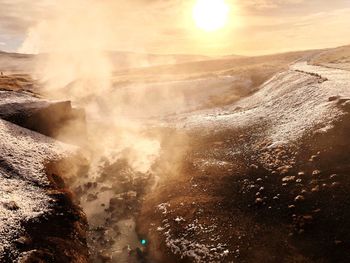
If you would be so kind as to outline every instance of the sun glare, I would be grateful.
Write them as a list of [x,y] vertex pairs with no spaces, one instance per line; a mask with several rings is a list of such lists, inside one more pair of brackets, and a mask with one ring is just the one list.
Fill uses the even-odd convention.
[[197,1],[193,9],[193,18],[197,26],[201,29],[209,32],[217,30],[225,26],[228,19],[229,9],[228,5],[226,4],[224,0],[197,0]]

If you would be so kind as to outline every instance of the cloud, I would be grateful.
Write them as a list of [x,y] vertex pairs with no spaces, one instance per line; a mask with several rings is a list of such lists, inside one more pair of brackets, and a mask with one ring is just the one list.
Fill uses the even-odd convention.
[[[185,14],[189,9],[188,2],[180,0],[156,1],[135,0],[125,1],[106,0],[102,1],[92,0],[62,0],[58,1],[51,1],[51,6],[45,10],[45,15],[38,13],[35,23],[31,23],[31,25],[27,31],[27,39],[20,50],[28,52],[44,52],[55,47],[55,43],[63,39],[67,42],[67,46],[72,46],[74,40],[78,38],[86,38],[94,36],[99,36],[98,45],[102,45],[106,50],[125,50],[143,52],[153,52],[161,45],[168,46],[170,42],[181,40],[185,35],[180,34],[185,33],[187,25],[186,26],[183,17],[190,17],[190,14]],[[85,48],[98,42],[96,41],[91,42],[87,41]],[[71,39],[72,34],[77,34],[77,37]],[[82,12],[82,6],[84,6],[84,11]],[[66,35],[69,30],[69,35]]]
[[247,0],[239,2],[244,6],[245,6],[249,8],[254,8],[259,10],[264,9],[274,9],[278,8],[282,6],[288,5],[299,4],[305,2],[305,0]]
[[[327,26],[333,35],[337,32],[343,33],[348,23],[345,21],[348,14],[338,12],[339,18],[330,15],[336,11],[350,8],[350,1],[346,0],[317,0],[225,0],[232,6],[231,23],[224,31],[219,34],[205,35],[194,26],[191,15],[191,9],[195,0],[69,0],[0,0],[0,40],[10,45],[16,45],[25,39],[32,39],[25,42],[22,50],[43,50],[61,39],[56,37],[61,33],[55,35],[49,31],[50,26],[55,27],[62,31],[58,25],[62,20],[67,20],[66,26],[71,27],[72,31],[81,34],[90,34],[100,36],[104,48],[112,50],[123,50],[158,53],[255,53],[253,49],[260,51],[261,45],[254,47],[257,38],[261,41],[268,43],[270,38],[278,39],[287,32],[299,32],[308,25],[315,30],[324,24],[321,19],[316,19],[318,14],[322,14],[328,22]],[[346,40],[348,34],[333,37],[333,45]],[[312,33],[317,40],[319,35],[324,35],[319,29]],[[89,25],[87,29],[82,30],[82,22]],[[332,40],[320,40],[322,44]],[[276,43],[270,43],[271,47],[276,47]],[[93,16],[101,18],[96,20]],[[78,17],[80,22],[76,23]]]
[[39,19],[45,16],[46,10],[52,5],[52,1],[48,0],[38,0],[34,1],[22,0],[0,0],[0,25],[1,31],[11,34],[22,34],[32,25]]
[[320,12],[321,11],[331,11],[336,9],[340,9],[350,7],[350,1],[346,0],[332,0],[331,6],[329,0],[236,0],[236,4],[240,6],[245,12],[250,13],[262,15],[277,15],[284,16],[292,14],[297,14],[301,15]]
[[[249,35],[249,38],[241,38],[237,40],[236,49],[246,50],[242,53],[269,53],[282,52],[292,50],[301,50],[340,46],[350,43],[350,37],[347,25],[350,14],[350,8],[340,9],[327,12],[321,12],[300,16],[291,16],[281,19],[278,17],[262,18],[264,17],[257,18],[244,28],[240,34],[243,35]],[[253,43],[259,43],[258,47]]]

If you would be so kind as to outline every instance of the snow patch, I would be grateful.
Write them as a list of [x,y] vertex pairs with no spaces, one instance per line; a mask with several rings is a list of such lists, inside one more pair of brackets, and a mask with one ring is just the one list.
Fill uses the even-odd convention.
[[247,97],[224,109],[220,108],[209,110],[194,112],[182,115],[169,121],[180,128],[193,129],[201,129],[208,127],[218,130],[233,128],[245,128],[254,125],[258,125],[261,129],[259,136],[263,139],[270,140],[272,144],[297,142],[302,136],[318,127],[325,127],[329,128],[336,119],[344,113],[340,110],[336,103],[328,100],[331,96],[350,97],[350,75],[349,71],[313,66],[309,65],[305,62],[300,62],[291,66],[291,70],[280,73],[276,75],[262,86],[260,90],[251,96]]
[[[58,160],[75,151],[75,147],[71,147],[39,134],[28,130],[0,119],[0,211],[0,260],[4,256],[4,252],[10,249],[13,254],[19,253],[13,246],[13,242],[24,230],[22,227],[23,223],[30,221],[34,221],[44,214],[50,213],[50,198],[43,187],[50,185],[45,172],[45,164],[49,161]],[[13,208],[7,204],[11,202]]]

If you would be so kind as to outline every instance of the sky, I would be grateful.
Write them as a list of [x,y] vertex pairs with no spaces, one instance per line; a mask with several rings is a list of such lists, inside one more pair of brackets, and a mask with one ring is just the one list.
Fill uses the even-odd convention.
[[58,47],[73,48],[97,48],[109,50],[140,52],[144,53],[177,54],[228,55],[230,54],[257,55],[296,50],[315,49],[350,44],[350,0],[225,0],[230,7],[228,23],[221,29],[213,32],[206,32],[196,27],[192,17],[192,10],[196,0],[43,0],[0,0],[0,50],[28,53],[48,52]]

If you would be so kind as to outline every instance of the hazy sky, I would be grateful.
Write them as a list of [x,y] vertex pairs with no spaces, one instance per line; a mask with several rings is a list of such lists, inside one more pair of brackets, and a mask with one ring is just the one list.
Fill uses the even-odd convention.
[[[69,41],[82,31],[86,33],[82,39],[86,42],[87,46],[97,46],[107,49],[159,53],[183,53],[221,55],[228,54],[239,54],[250,55],[272,53],[285,51],[329,47],[350,44],[350,0],[225,0],[230,6],[230,17],[227,25],[221,30],[210,33],[202,31],[196,27],[192,19],[192,10],[195,0],[74,0],[67,1],[59,0],[0,0],[0,50],[15,51],[19,49],[26,52],[37,51],[42,52],[54,46],[53,41]],[[61,32],[56,37],[54,32]],[[69,27],[69,32],[64,31]]]

